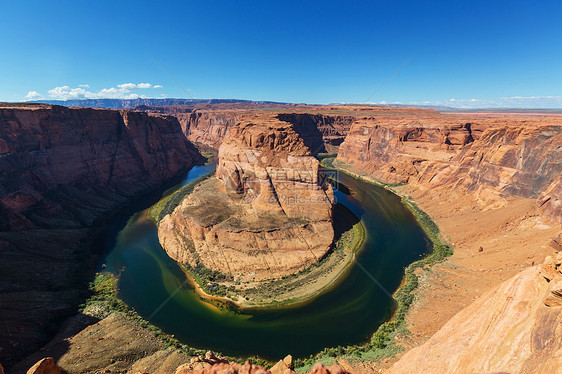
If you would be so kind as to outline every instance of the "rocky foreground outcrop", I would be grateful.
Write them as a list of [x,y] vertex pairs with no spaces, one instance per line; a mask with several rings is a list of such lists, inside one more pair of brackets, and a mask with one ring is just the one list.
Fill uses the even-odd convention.
[[[292,369],[279,367],[280,368],[274,367],[269,370],[259,365],[254,365],[247,361],[245,364],[231,363],[218,363],[200,370],[190,370],[179,367],[175,374],[292,374],[296,373]],[[317,363],[308,374],[349,374],[348,371],[337,365],[331,365],[326,367],[321,363]]]
[[296,272],[320,260],[331,247],[334,235],[331,218],[334,199],[331,186],[323,180],[319,170],[319,163],[290,124],[276,121],[258,123],[242,122],[233,127],[219,149],[216,177],[205,182],[182,202],[173,212],[159,223],[159,238],[166,252],[177,261],[225,273],[241,281],[271,279]]
[[387,372],[390,374],[419,372],[428,373],[491,373],[495,372],[520,373],[560,373],[562,369],[562,251],[555,257],[548,257],[542,265],[528,268],[484,295],[455,316],[423,345],[408,352]]
[[18,104],[0,104],[0,280],[0,362],[8,366],[27,354],[38,349],[57,329],[62,320],[75,310],[87,289],[87,282],[91,279],[100,245],[94,246],[92,242],[100,221],[130,198],[157,186],[190,167],[199,156],[194,147],[185,139],[178,122],[174,117],[136,112],[88,109],[71,109],[57,106]]

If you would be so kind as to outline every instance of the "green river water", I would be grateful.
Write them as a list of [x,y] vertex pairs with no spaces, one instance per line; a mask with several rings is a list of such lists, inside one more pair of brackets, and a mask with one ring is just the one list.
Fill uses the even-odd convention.
[[[341,173],[338,178],[343,187],[336,191],[336,199],[355,213],[366,226],[367,236],[364,249],[356,257],[361,266],[355,265],[337,286],[304,305],[243,313],[218,309],[201,300],[192,288],[185,286],[185,275],[177,264],[167,256],[159,243],[155,224],[146,217],[146,207],[157,202],[158,198],[137,207],[130,207],[114,220],[107,233],[105,262],[107,270],[119,275],[119,297],[136,310],[141,316],[182,342],[195,348],[210,349],[224,354],[247,356],[256,355],[273,361],[290,354],[296,357],[304,357],[318,352],[325,348],[366,342],[381,323],[389,319],[396,305],[386,292],[392,293],[399,287],[406,266],[427,254],[430,249],[429,241],[411,213],[401,202],[399,197],[384,189]],[[179,186],[183,185],[214,170],[214,164],[193,167]],[[372,278],[373,276],[388,292],[383,291]]]

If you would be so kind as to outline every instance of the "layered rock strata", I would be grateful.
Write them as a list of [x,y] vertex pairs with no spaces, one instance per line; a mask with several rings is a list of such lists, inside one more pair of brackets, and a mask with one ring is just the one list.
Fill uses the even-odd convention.
[[355,119],[352,115],[341,115],[336,112],[333,114],[324,112],[317,107],[309,107],[305,105],[267,103],[263,104],[255,103],[251,104],[242,102],[229,104],[225,103],[163,106],[140,106],[133,108],[135,110],[173,115],[178,119],[187,138],[191,141],[201,143],[218,149],[225,137],[228,130],[239,121],[267,121],[274,119],[291,123],[309,148],[313,154],[328,152],[334,152],[343,141]]
[[390,374],[418,372],[431,373],[486,373],[499,372],[522,373],[559,373],[562,369],[562,252],[556,257],[548,257],[543,265],[528,268],[484,295],[455,316],[423,345],[408,352],[387,372]]
[[359,121],[353,125],[349,135],[341,146],[338,159],[374,176],[387,183],[409,183],[418,185],[423,188],[462,189],[475,198],[481,208],[496,204],[503,204],[505,199],[513,196],[536,199],[543,212],[552,219],[562,220],[560,176],[562,172],[562,118],[547,119],[531,121],[512,119],[491,120],[453,125],[448,121],[432,126],[424,122],[395,124],[391,123],[380,123],[374,119]]
[[241,122],[232,128],[220,147],[216,177],[203,183],[176,208],[173,213],[165,217],[159,224],[159,238],[165,250],[174,259],[194,267],[201,266],[230,275],[240,280],[258,280],[274,278],[296,272],[320,260],[331,247],[334,234],[331,218],[334,198],[331,186],[323,180],[319,170],[319,164],[291,125],[277,121],[259,123]]
[[94,247],[92,242],[97,223],[133,196],[155,187],[190,167],[198,156],[197,151],[185,138],[175,117],[117,110],[73,109],[55,106],[19,104],[0,104],[0,111],[0,267],[0,361],[8,366],[27,353],[37,350],[56,330],[63,319],[75,311],[87,289],[87,283],[95,269],[96,255],[102,245]]

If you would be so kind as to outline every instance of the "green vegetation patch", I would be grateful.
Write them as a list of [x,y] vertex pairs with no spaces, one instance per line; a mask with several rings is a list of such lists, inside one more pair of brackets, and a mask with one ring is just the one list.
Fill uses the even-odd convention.
[[157,203],[150,208],[148,212],[148,216],[156,222],[160,222],[166,215],[171,214],[176,207],[182,202],[185,197],[192,193],[196,186],[200,183],[210,178],[215,175],[215,172],[212,172],[203,176],[180,188],[171,194],[167,196],[162,199]]
[[373,335],[369,343],[361,345],[355,345],[344,347],[339,346],[325,349],[319,353],[308,358],[295,361],[295,367],[307,367],[317,361],[330,357],[336,357],[345,356],[350,362],[354,360],[363,361],[377,361],[386,357],[393,356],[403,349],[397,343],[397,336],[404,336],[409,333],[405,322],[406,315],[414,299],[414,292],[420,282],[414,271],[419,268],[425,268],[442,261],[453,254],[453,249],[442,236],[438,226],[429,215],[425,212],[409,197],[400,194],[392,188],[397,186],[364,178],[339,167],[333,167],[335,158],[330,157],[322,160],[322,166],[326,167],[335,168],[339,171],[347,174],[371,184],[385,188],[401,197],[402,202],[414,215],[433,245],[432,252],[424,258],[410,264],[405,270],[405,282],[394,295],[396,306],[393,318],[389,321],[382,324]]
[[79,307],[82,313],[102,319],[115,312],[122,314],[129,320],[150,331],[168,347],[174,347],[185,352],[189,355],[200,355],[205,353],[205,351],[191,348],[181,343],[144,319],[134,310],[117,297],[117,286],[118,280],[117,276],[107,272],[102,273],[97,273],[95,279],[90,283],[89,287],[90,297]]
[[[151,332],[168,347],[173,347],[186,353],[191,356],[204,355],[206,351],[198,349],[192,348],[180,342],[173,337],[144,319],[133,309],[117,297],[117,291],[118,277],[113,274],[108,272],[97,273],[95,279],[90,283],[89,287],[90,297],[79,307],[82,313],[102,319],[115,312],[122,315],[130,321]],[[219,356],[227,358],[231,362],[243,362],[247,360],[254,364],[271,367],[272,363],[266,360],[256,357],[238,357],[226,356],[219,353]]]

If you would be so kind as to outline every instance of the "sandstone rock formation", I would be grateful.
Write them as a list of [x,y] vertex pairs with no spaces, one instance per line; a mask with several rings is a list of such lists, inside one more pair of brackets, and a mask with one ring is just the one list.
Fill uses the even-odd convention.
[[556,258],[548,257],[543,265],[528,268],[481,297],[454,317],[423,345],[408,352],[387,372],[390,374],[420,372],[429,373],[485,373],[498,372],[521,373],[560,373],[562,369],[562,313],[560,299],[562,272],[560,265],[562,258],[559,254]]
[[270,372],[273,374],[284,374],[288,372],[292,372],[294,368],[293,363],[293,358],[290,354],[283,359],[284,360],[279,360],[272,368],[271,366]]
[[201,266],[227,274],[240,280],[254,280],[269,279],[296,272],[320,260],[329,249],[333,240],[332,215],[333,193],[331,186],[323,181],[319,172],[319,163],[311,154],[291,125],[277,121],[262,123],[240,123],[233,127],[219,149],[219,158],[216,174],[217,178],[204,182],[202,186],[187,197],[175,211],[159,223],[159,238],[167,253],[177,261],[188,263],[193,267]]
[[56,357],[56,364],[62,368],[64,373],[73,374],[110,372],[115,373],[140,373],[163,374],[174,373],[177,367],[190,361],[191,357],[185,352],[173,347],[169,347],[155,336],[152,332],[126,317],[118,313],[112,313],[101,320],[83,315],[78,315],[71,318],[64,324],[58,334],[46,345],[40,350],[11,368],[10,373],[23,374],[38,361],[47,356]]
[[424,118],[393,120],[380,119],[376,117],[361,120],[354,123],[349,135],[341,146],[338,159],[387,183],[412,183],[424,188],[459,189],[469,192],[483,208],[495,204],[501,204],[503,199],[514,196],[537,199],[544,214],[556,220],[562,219],[560,204],[560,176],[562,172],[562,152],[560,148],[562,141],[562,118],[557,117],[528,120],[513,118],[490,119],[468,122],[463,118],[431,116]]
[[551,218],[551,219],[560,221],[562,224],[562,175],[559,174],[549,186],[544,189],[538,199],[537,204],[540,210],[543,215]]
[[354,120],[352,116],[329,115],[321,113],[275,111],[269,112],[261,112],[257,110],[215,110],[196,109],[189,113],[180,113],[174,114],[178,119],[185,133],[189,140],[202,143],[216,148],[220,146],[230,128],[240,121],[248,121],[259,122],[277,119],[293,124],[293,128],[301,137],[313,154],[333,151],[342,143]]
[[175,374],[267,374],[270,372],[265,368],[258,365],[254,365],[249,362],[244,363],[246,364],[230,363],[219,363],[209,367],[199,370],[191,370],[186,366],[181,366],[176,370]]
[[[174,117],[135,112],[88,109],[72,109],[39,105],[18,106],[5,104],[0,110],[0,167],[2,171],[0,197],[0,213],[4,218],[0,224],[0,230],[18,230],[31,227],[76,227],[76,220],[81,224],[91,224],[94,214],[88,214],[82,205],[90,203],[86,194],[92,194],[92,201],[96,196],[96,188],[103,188],[117,195],[130,196],[171,177],[191,166],[196,156],[196,150],[178,133],[179,125]],[[105,200],[114,200],[119,198],[112,196]],[[57,222],[50,222],[54,215]],[[61,214],[65,209],[69,212]]]
[[[245,364],[231,363],[220,363],[197,370],[190,370],[188,365],[181,366],[176,370],[176,374],[245,374],[292,374],[296,373],[290,367],[282,371],[275,366],[268,370],[264,367],[246,362]],[[321,363],[316,363],[309,373],[310,374],[349,374],[348,371],[337,365],[331,365],[326,367]]]
[[352,124],[355,120],[354,116],[344,115],[331,115],[320,113],[288,113],[280,113],[276,116],[279,120],[291,123],[302,138],[313,154],[328,152],[334,151],[342,143],[350,129]]
[[[191,358],[189,363],[182,364],[176,368],[175,373],[177,374],[181,374],[193,372],[202,372],[207,371],[213,367],[214,367],[213,371],[220,367],[221,368],[228,368],[236,370],[241,368],[241,365],[235,363],[230,366],[228,360],[222,357],[217,357],[212,351],[208,351],[203,357],[203,355]],[[249,370],[256,370],[262,367],[257,366],[246,367]]]
[[102,219],[133,196],[152,188],[188,169],[199,156],[196,150],[185,138],[175,117],[135,112],[87,109],[70,109],[56,106],[19,104],[0,104],[0,251],[2,258],[0,265],[1,282],[0,293],[0,360],[9,367],[24,355],[36,350],[55,332],[57,327],[70,311],[74,311],[83,297],[96,263],[96,259],[100,246],[93,248],[94,230]]
[[416,181],[432,187],[447,188],[462,188],[472,193],[486,204],[496,201],[500,198],[515,196],[536,199],[562,172],[562,151],[559,146],[562,142],[562,126],[539,125],[534,127],[526,126],[493,128],[485,130],[479,140],[465,148],[449,162],[438,164],[424,164]]
[[61,374],[61,368],[57,365],[52,357],[48,357],[39,361],[32,367],[27,371],[27,374]]
[[220,148],[216,176],[233,192],[244,194],[244,198],[256,213],[277,214],[284,214],[289,217],[303,217],[315,220],[324,221],[331,220],[333,193],[329,184],[323,183],[319,170],[319,162],[313,157],[298,134],[291,125],[274,122],[270,124],[240,123],[232,129]]
[[144,105],[133,108],[134,110],[173,115],[178,119],[186,136],[190,141],[202,143],[215,148],[219,148],[229,129],[239,121],[251,121],[256,122],[275,118],[292,124],[313,154],[328,152],[334,152],[343,141],[355,119],[353,115],[339,114],[337,109],[333,115],[329,107],[325,108],[314,106],[273,103],[249,103],[245,102],[229,103],[198,103],[190,105],[148,106]]
[[218,149],[227,132],[239,119],[240,114],[235,111],[221,111],[195,110],[191,113],[187,114],[176,114],[184,132],[190,141],[200,142]]

